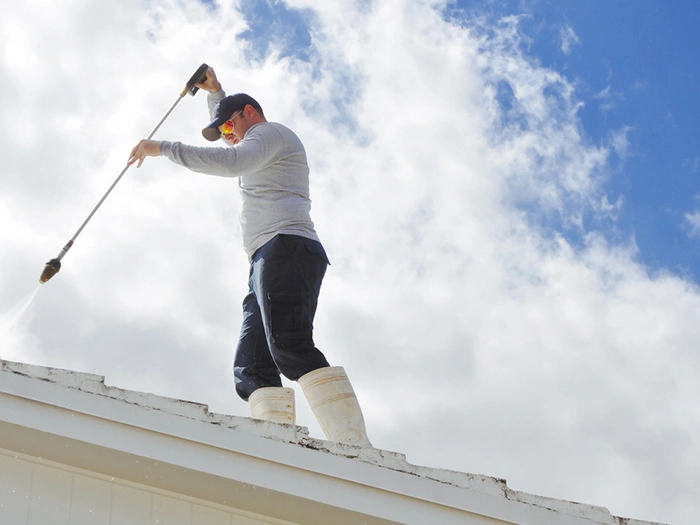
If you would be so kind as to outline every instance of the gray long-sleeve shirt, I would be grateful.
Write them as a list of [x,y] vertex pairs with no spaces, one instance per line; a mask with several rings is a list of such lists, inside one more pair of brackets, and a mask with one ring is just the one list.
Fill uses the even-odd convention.
[[[172,161],[196,172],[226,177],[238,177],[242,202],[240,221],[244,248],[249,258],[264,244],[278,234],[292,234],[312,239],[319,240],[310,216],[309,171],[305,150],[299,138],[288,128],[278,123],[267,122],[253,125],[236,146],[214,147],[198,147],[185,145],[178,142],[161,141],[160,152]],[[223,91],[209,95],[210,112],[215,103],[224,96]]]

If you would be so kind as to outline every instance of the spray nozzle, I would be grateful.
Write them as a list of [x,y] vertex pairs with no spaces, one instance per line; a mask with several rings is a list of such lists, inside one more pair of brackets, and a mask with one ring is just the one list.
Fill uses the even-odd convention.
[[47,262],[41,275],[39,281],[42,284],[46,283],[49,280],[60,270],[61,266],[60,260],[58,258],[54,258]]

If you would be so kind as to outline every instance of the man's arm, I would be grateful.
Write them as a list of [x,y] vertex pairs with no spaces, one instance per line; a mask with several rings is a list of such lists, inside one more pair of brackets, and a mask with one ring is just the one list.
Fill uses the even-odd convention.
[[227,177],[238,177],[265,168],[280,159],[284,146],[284,142],[278,131],[269,125],[261,124],[251,129],[246,135],[245,139],[233,147],[201,147],[185,145],[179,142],[173,142],[161,141],[159,147],[159,154],[167,157],[172,161],[192,171],[213,175]]
[[128,163],[130,165],[138,161],[139,168],[146,156],[166,156],[172,161],[195,172],[227,177],[237,177],[263,168],[279,160],[284,148],[284,141],[281,135],[273,126],[266,124],[259,124],[249,130],[244,140],[233,147],[199,147],[186,145],[178,142],[143,140],[132,150]]
[[213,68],[209,67],[206,72],[206,78],[204,82],[196,84],[195,86],[208,92],[207,100],[210,118],[214,119],[216,105],[226,96],[225,92],[217,78]]
[[[209,67],[206,72],[204,82],[195,84],[197,88],[204,90],[208,92],[207,100],[210,118],[214,119],[216,105],[225,97],[225,93],[220,83],[217,78],[213,68]],[[138,161],[137,168],[140,168],[147,156],[157,156],[161,155],[160,144],[157,140],[142,140],[133,148],[129,158],[127,164],[131,165]]]

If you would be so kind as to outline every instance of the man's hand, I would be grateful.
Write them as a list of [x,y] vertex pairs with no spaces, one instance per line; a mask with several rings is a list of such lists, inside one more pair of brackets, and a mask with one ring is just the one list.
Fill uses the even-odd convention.
[[206,72],[206,79],[204,82],[195,84],[195,87],[199,88],[212,93],[215,93],[221,90],[221,85],[217,79],[216,75],[213,68],[209,67]]
[[129,166],[138,161],[137,168],[140,168],[143,163],[145,158],[149,156],[160,156],[160,142],[158,141],[143,139],[133,149],[127,163]]

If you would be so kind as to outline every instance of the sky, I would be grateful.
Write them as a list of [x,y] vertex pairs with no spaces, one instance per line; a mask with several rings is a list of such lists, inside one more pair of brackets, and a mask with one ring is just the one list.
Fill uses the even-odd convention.
[[[691,1],[587,2],[568,1],[273,1],[125,0],[118,2],[28,0],[3,5],[0,20],[0,153],[3,159],[0,187],[0,358],[105,375],[109,385],[209,404],[211,411],[247,416],[249,407],[235,396],[231,369],[248,269],[238,227],[239,198],[235,180],[191,173],[163,158],[148,158],[142,168],[129,170],[66,254],[60,273],[43,286],[36,283],[46,261],[57,255],[123,168],[132,146],[152,129],[179,96],[186,80],[203,61],[214,67],[226,91],[251,93],[262,105],[268,118],[291,127],[305,143],[311,170],[312,217],[332,263],[323,285],[313,336],[332,364],[346,367],[361,403],[374,446],[403,453],[411,463],[506,478],[511,489],[607,507],[615,515],[682,525],[696,524],[700,511],[700,326],[700,211],[697,84],[700,70],[692,59],[699,45]],[[204,146],[200,130],[208,121],[204,92],[180,101],[154,138]],[[295,383],[299,424],[323,436]]]

